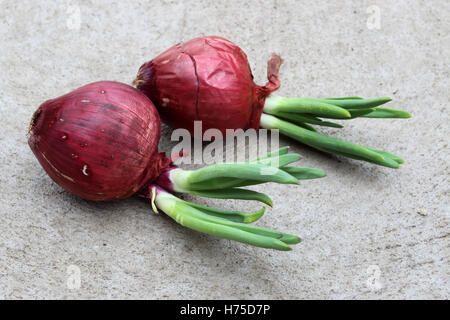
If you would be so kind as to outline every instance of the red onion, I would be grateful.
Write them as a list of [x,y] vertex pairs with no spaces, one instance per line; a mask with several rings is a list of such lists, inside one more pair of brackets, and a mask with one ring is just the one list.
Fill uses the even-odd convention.
[[158,114],[151,101],[144,95],[128,85],[115,82],[97,82],[82,87],[58,98],[44,102],[35,113],[31,124],[29,144],[42,166],[54,181],[68,191],[88,200],[106,200],[127,198],[138,191],[142,186],[157,177],[164,168],[168,166],[168,160],[158,153],[158,144],[160,137],[160,123]]
[[121,83],[103,81],[84,86],[60,97],[44,102],[33,115],[29,132],[29,145],[42,166],[54,181],[69,192],[89,200],[105,200],[122,199],[137,194],[150,199],[155,213],[160,209],[180,224],[197,231],[262,247],[284,250],[290,250],[289,244],[294,244],[300,241],[297,237],[263,228],[245,225],[262,217],[264,209],[251,213],[210,208],[185,201],[173,196],[171,192],[189,193],[207,197],[255,200],[271,205],[271,199],[265,194],[241,188],[245,186],[269,182],[298,184],[298,179],[310,179],[324,176],[323,170],[286,166],[300,159],[297,154],[287,154],[287,147],[246,163],[227,163],[217,164],[194,170],[185,170],[175,167],[163,153],[158,153],[158,144],[160,136],[160,122],[158,114],[151,101],[142,93],[130,86]]
[[218,37],[206,37],[192,40],[185,43],[176,45],[141,67],[135,83],[140,90],[147,94],[158,107],[162,119],[171,126],[185,128],[193,132],[193,120],[202,120],[202,130],[213,128],[220,129],[224,135],[226,129],[250,128],[259,129],[259,121],[266,97],[279,87],[278,70],[282,60],[275,54],[269,62],[268,76],[269,82],[264,86],[258,86],[253,81],[253,76],[245,53],[237,46],[225,39]]
[[282,60],[274,53],[269,61],[267,74],[269,82],[264,86],[258,86],[253,81],[253,77],[246,55],[238,46],[223,38],[211,36],[198,38],[174,46],[140,67],[138,74],[133,83],[155,103],[163,121],[175,128],[185,128],[193,133],[193,122],[201,119],[203,132],[211,128],[219,129],[224,135],[226,129],[264,128],[269,129],[278,129],[282,133],[319,150],[398,169],[403,159],[387,152],[357,145],[318,134],[311,124],[340,128],[342,126],[336,123],[325,121],[319,118],[350,119],[358,117],[377,118],[409,118],[409,114],[403,111],[377,107],[391,100],[390,98],[363,99],[359,97],[327,98],[323,99],[268,97],[271,93],[280,87],[278,72]]

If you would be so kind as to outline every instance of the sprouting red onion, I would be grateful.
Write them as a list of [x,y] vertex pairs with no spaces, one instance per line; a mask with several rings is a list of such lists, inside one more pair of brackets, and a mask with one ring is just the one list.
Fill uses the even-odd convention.
[[189,193],[214,198],[226,198],[256,200],[271,205],[271,199],[265,194],[240,187],[268,182],[287,184],[297,184],[299,179],[309,179],[323,177],[325,173],[318,169],[287,166],[300,158],[295,154],[287,154],[287,147],[246,163],[221,163],[194,170],[183,170],[172,165],[172,160],[165,157],[164,153],[158,153],[158,144],[160,136],[160,122],[158,114],[151,101],[142,93],[130,86],[117,82],[101,81],[84,86],[58,98],[44,102],[33,115],[29,132],[29,145],[42,166],[54,181],[69,192],[89,200],[106,200],[121,199],[137,194],[151,200],[153,211],[158,212],[158,208],[182,225],[197,231],[262,247],[280,250],[290,250],[289,244],[301,242],[298,237],[263,228],[246,225],[259,219],[264,214],[264,209],[249,213],[211,208],[182,200],[174,196],[172,192]]
[[158,176],[161,171],[169,164],[163,155],[158,153],[158,144],[160,137],[160,122],[158,114],[152,102],[142,93],[130,86],[117,82],[103,81],[86,85],[60,97],[46,101],[38,108],[33,117],[30,129],[29,145],[42,166],[54,181],[68,191],[88,200],[106,200],[127,198],[138,191],[141,187]]
[[224,135],[227,129],[252,128],[257,129],[264,104],[265,98],[273,91],[279,88],[278,70],[282,60],[275,54],[269,62],[268,75],[269,82],[264,86],[259,86],[253,82],[253,76],[245,53],[237,46],[228,40],[218,37],[206,37],[195,39],[182,44],[177,44],[154,59],[142,65],[135,81],[137,88],[147,94],[158,107],[161,118],[169,125],[176,128],[185,128],[193,132],[193,121],[202,120],[202,127],[204,131],[211,128],[220,129]]
[[321,151],[366,161],[397,169],[403,161],[400,157],[384,151],[357,145],[317,133],[311,124],[338,128],[343,127],[335,122],[324,121],[319,118],[340,119],[350,119],[358,117],[375,118],[408,118],[411,114],[399,110],[377,107],[391,100],[390,98],[365,99],[358,97],[328,98],[323,99],[274,97],[269,95],[280,87],[278,72],[282,60],[274,53],[268,63],[267,75],[269,82],[264,86],[259,86],[254,83],[252,74],[246,55],[238,46],[223,38],[212,36],[197,38],[182,44],[177,44],[152,60],[142,65],[133,84],[155,103],[163,121],[175,128],[185,128],[194,134],[193,125],[196,120],[202,121],[202,132],[212,128],[218,129],[225,135],[227,129],[238,129],[255,128],[278,129],[281,133]]

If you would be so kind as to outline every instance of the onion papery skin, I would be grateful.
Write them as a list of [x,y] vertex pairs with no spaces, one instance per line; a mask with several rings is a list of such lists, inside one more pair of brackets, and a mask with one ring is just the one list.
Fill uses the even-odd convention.
[[141,66],[134,82],[137,88],[146,94],[155,104],[163,121],[174,128],[187,128],[192,134],[194,121],[201,120],[203,132],[212,128],[218,129],[225,135],[227,129],[234,129],[259,128],[259,122],[266,97],[280,86],[278,72],[282,60],[274,54],[269,62],[268,75],[269,82],[264,86],[256,85],[253,81],[253,76],[245,53],[235,44],[221,37],[211,36],[197,38],[182,44],[177,44],[157,57]]
[[85,199],[100,201],[127,198],[157,177],[164,168],[171,162],[158,152],[158,144],[161,132],[161,128],[159,116],[152,102],[143,94],[131,86],[118,82],[102,81],[86,85],[60,97],[44,102],[33,115],[29,133],[29,145],[45,171],[55,182],[66,190]]

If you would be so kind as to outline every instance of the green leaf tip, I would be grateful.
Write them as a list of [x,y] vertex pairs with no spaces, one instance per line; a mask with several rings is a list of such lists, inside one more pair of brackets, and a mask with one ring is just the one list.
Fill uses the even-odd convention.
[[316,100],[325,102],[343,108],[347,109],[366,108],[373,108],[389,102],[393,100],[389,97],[378,97],[380,98],[364,99],[337,99],[333,100],[327,99],[316,99]]
[[302,240],[298,237],[293,235],[287,234],[282,234],[282,236],[279,240],[287,244],[297,244],[301,242]]
[[243,223],[252,223],[258,220],[264,215],[266,209],[267,208],[263,207],[261,209],[257,211],[252,213],[246,214],[244,218]]
[[402,110],[386,108],[376,108],[371,112],[367,114],[361,116],[367,118],[398,118],[407,119],[412,117],[412,115],[408,112]]

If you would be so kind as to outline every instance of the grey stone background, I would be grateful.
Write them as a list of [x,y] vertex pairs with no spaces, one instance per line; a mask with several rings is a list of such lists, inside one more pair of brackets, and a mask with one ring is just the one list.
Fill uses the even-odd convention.
[[[1,0],[0,5],[0,120],[0,298],[175,298],[286,299],[449,298],[449,134],[449,111],[450,3],[446,1],[255,1],[54,1],[50,2]],[[26,132],[33,111],[46,99],[56,97],[85,84],[99,80],[114,80],[130,83],[140,65],[176,43],[203,35],[221,35],[238,44],[248,55],[257,83],[264,83],[266,61],[272,51],[280,53],[285,62],[282,67],[280,95],[313,97],[359,95],[369,97],[390,96],[395,99],[389,105],[410,111],[414,118],[407,120],[356,120],[345,123],[345,129],[322,129],[326,133],[358,143],[386,149],[404,157],[408,163],[396,170],[321,154],[283,137],[280,143],[303,155],[302,165],[323,168],[329,175],[323,179],[304,182],[301,187],[270,184],[255,188],[271,194],[275,204],[257,224],[299,234],[305,240],[288,253],[265,250],[196,233],[152,213],[149,203],[133,198],[119,202],[95,203],[82,200],[65,192],[47,177],[27,145]],[[246,210],[254,209],[260,204],[238,201],[217,201],[189,197],[199,203]],[[380,10],[380,29],[371,27],[372,5]],[[71,281],[71,265],[80,270],[80,288]],[[165,128],[161,151],[170,151],[169,129]],[[368,286],[367,281],[378,276],[381,289]]]

